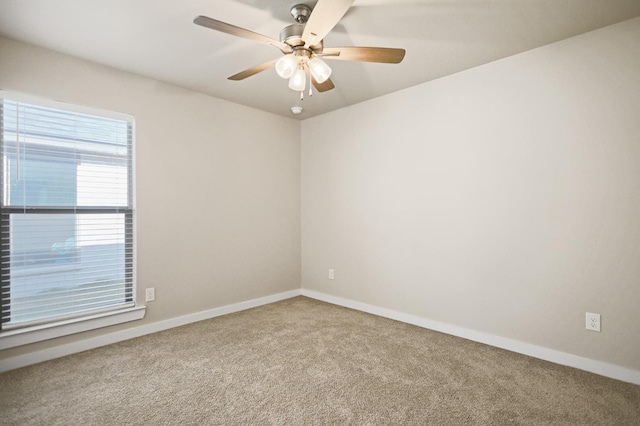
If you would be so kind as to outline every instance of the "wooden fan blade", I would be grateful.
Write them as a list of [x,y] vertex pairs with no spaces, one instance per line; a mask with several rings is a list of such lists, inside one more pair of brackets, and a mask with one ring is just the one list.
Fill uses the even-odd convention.
[[314,86],[318,91],[319,92],[325,92],[331,90],[335,87],[331,79],[327,79],[325,82],[321,83],[317,82],[315,78],[312,77],[312,82]]
[[306,24],[302,35],[302,39],[305,43],[305,48],[319,43],[331,31],[344,15],[351,6],[354,0],[319,0],[313,10]]
[[275,63],[276,63],[277,59],[272,60],[253,67],[247,69],[227,78],[230,80],[237,81],[242,80],[249,77],[259,73],[268,69],[274,67]]
[[324,48],[321,55],[323,59],[356,61],[397,64],[401,62],[405,55],[405,50],[396,48],[368,47],[338,47],[336,48]]
[[204,16],[197,16],[193,22],[198,25],[235,36],[274,46],[280,49],[284,53],[288,53],[292,52],[292,48],[286,44],[258,33],[217,20]]

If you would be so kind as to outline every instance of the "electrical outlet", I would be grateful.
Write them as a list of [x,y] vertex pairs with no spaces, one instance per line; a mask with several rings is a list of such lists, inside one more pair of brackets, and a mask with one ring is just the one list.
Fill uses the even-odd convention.
[[145,300],[146,302],[150,302],[155,301],[155,288],[147,288],[145,291]]
[[332,280],[333,280],[335,276],[334,273],[334,269],[329,269],[328,272],[328,278]]
[[592,331],[600,332],[601,330],[601,314],[587,312],[586,315],[586,329]]

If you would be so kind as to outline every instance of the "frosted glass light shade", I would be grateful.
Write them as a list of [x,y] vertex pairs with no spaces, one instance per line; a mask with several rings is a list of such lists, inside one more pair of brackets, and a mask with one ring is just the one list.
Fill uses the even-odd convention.
[[292,75],[289,81],[289,88],[296,91],[304,91],[306,84],[306,74],[303,68],[299,67]]
[[320,59],[314,56],[313,58],[309,60],[308,64],[310,69],[311,74],[318,83],[324,83],[330,76],[332,71],[330,67],[326,63]]
[[299,59],[295,55],[291,54],[287,54],[279,59],[276,63],[275,66],[276,71],[280,77],[285,78],[290,78],[296,70],[298,63]]

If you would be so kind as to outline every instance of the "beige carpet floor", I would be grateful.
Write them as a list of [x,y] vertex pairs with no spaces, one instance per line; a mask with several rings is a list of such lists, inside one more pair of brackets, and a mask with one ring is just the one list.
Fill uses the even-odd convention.
[[0,374],[0,425],[93,425],[326,424],[500,425],[505,424],[548,425],[640,425],[640,387],[413,326],[305,298],[297,298],[177,328]]

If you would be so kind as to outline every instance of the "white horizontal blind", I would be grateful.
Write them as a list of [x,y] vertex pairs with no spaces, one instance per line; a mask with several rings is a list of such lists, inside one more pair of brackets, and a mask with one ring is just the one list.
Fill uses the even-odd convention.
[[15,101],[5,97],[1,102],[2,201],[0,214],[1,306],[3,329],[19,327],[133,305],[133,266],[132,121],[76,112],[67,109]]

